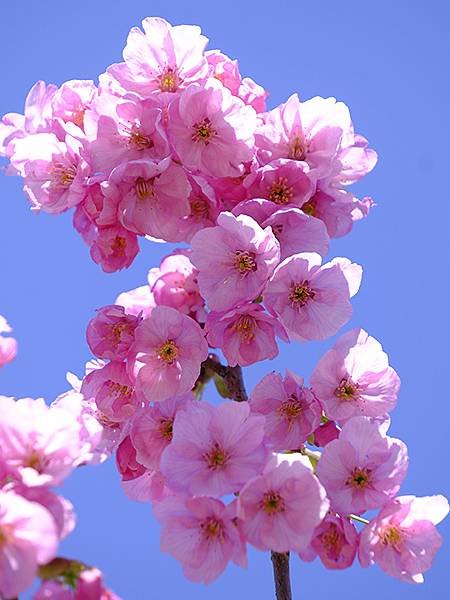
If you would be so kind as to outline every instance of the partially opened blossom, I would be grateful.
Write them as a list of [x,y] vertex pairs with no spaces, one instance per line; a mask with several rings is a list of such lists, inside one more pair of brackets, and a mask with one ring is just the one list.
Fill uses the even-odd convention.
[[409,583],[420,583],[424,582],[423,573],[431,567],[435,555],[442,543],[442,539],[435,526],[446,517],[449,511],[448,501],[445,497],[439,495],[426,497],[402,496],[396,498],[382,509],[378,515],[362,530],[358,554],[360,562],[363,567],[367,567],[375,563],[379,565],[386,573]]
[[278,346],[276,336],[286,340],[287,338],[283,328],[275,318],[266,312],[260,304],[254,303],[248,303],[224,313],[210,312],[207,317],[206,328],[208,342],[213,347],[221,348],[230,366],[246,366],[265,359],[271,359],[278,355]]
[[38,486],[59,485],[78,463],[84,441],[80,439],[81,425],[70,412],[58,406],[48,407],[42,399],[23,398],[16,401],[10,398],[0,397],[0,408],[2,417],[0,421],[0,445],[3,458],[13,473],[13,477],[30,487]]
[[136,450],[136,457],[138,462],[149,469],[158,469],[162,452],[169,445],[172,440],[173,434],[173,425],[177,412],[188,407],[190,403],[195,402],[195,396],[191,393],[180,396],[175,396],[168,399],[143,408],[137,412],[133,420],[130,434],[133,446]]
[[206,228],[195,235],[192,241],[192,251],[191,260],[199,271],[198,280],[200,291],[212,310],[225,311],[240,303],[256,299],[265,287],[279,260],[279,245],[270,228],[263,229],[252,219],[245,215],[235,216],[227,212],[219,214],[217,227]]
[[162,401],[172,396],[184,394],[192,389],[200,373],[201,363],[207,358],[208,348],[202,329],[194,320],[172,308],[164,306],[156,306],[148,318],[141,322],[135,332],[135,344],[136,360],[134,368],[136,375],[136,388],[142,398],[152,401]]
[[326,568],[331,569],[344,569],[349,567],[353,564],[358,548],[359,537],[355,527],[349,518],[343,517],[330,512],[326,516],[322,522],[316,529],[309,545],[306,550],[300,553],[300,557],[304,560],[310,561],[318,556]]
[[217,578],[231,561],[242,567],[247,567],[246,547],[239,523],[236,519],[236,506],[234,501],[226,507],[219,499],[203,496],[192,498],[173,497],[154,505],[154,513],[162,525],[161,542],[161,550],[169,553],[182,563],[184,575],[192,581],[210,583]]
[[12,337],[6,337],[2,334],[6,333],[10,334],[12,330],[5,318],[0,314],[0,368],[5,365],[12,361],[16,356],[17,352],[18,344],[16,339]]
[[337,258],[321,266],[321,256],[316,253],[300,253],[286,258],[276,269],[264,294],[264,302],[268,309],[278,316],[292,339],[301,341],[325,339],[333,335],[350,319],[352,312],[350,299],[358,290],[362,274],[362,268],[345,258]]
[[33,596],[33,600],[120,600],[120,598],[104,585],[102,574],[97,568],[91,567],[83,570],[78,576],[74,587],[59,581],[53,580],[44,581],[37,592]]
[[190,213],[180,221],[178,225],[180,232],[180,239],[190,242],[195,233],[206,227],[210,227],[215,225],[220,210],[219,205],[218,196],[213,186],[203,177],[191,174],[188,178],[191,187],[191,191],[188,200],[190,209]]
[[52,560],[55,556],[58,544],[58,536],[55,522],[49,512],[39,503],[29,501],[17,494],[0,490],[0,595],[4,598],[14,598],[29,587],[37,573],[38,566]]
[[91,350],[96,356],[114,361],[120,361],[126,359],[134,340],[134,332],[140,320],[136,317],[132,315],[126,314],[123,307],[116,305],[111,305],[100,308],[95,317],[89,322],[86,333],[87,340]]
[[317,474],[327,491],[333,509],[342,514],[347,515],[351,513],[360,514],[370,509],[384,506],[397,493],[406,474],[408,463],[407,449],[404,443],[383,433],[381,427],[366,417],[354,417],[345,424],[338,439],[332,441],[325,446],[317,466]]
[[53,118],[61,118],[63,121],[72,123],[76,125],[84,132],[85,124],[85,113],[91,106],[97,94],[97,88],[92,80],[70,80],[62,84],[55,92],[51,99],[52,115]]
[[242,527],[247,541],[260,550],[272,550],[278,552],[299,551],[307,546],[311,539],[315,530],[328,511],[329,503],[323,487],[308,467],[303,464],[302,459],[294,456],[279,455],[266,466],[263,474],[249,480],[240,492],[238,499],[238,516],[242,521]]
[[287,370],[284,379],[280,374],[272,372],[265,376],[256,386],[252,392],[249,399],[252,412],[256,414],[262,414],[265,418],[265,438],[267,445],[276,451],[291,450],[299,449],[306,441],[308,437],[320,424],[322,409],[320,404],[309,388],[304,387],[302,378]]
[[173,93],[184,88],[194,81],[203,81],[208,76],[208,64],[203,52],[208,41],[198,26],[179,25],[173,26],[164,19],[157,17],[148,17],[142,21],[143,32],[137,27],[132,28],[128,36],[127,43],[123,53],[125,63],[114,64],[108,68],[108,75],[117,80],[125,89],[138,92],[142,96],[149,95],[154,91]]
[[194,404],[177,414],[173,427],[173,441],[164,451],[161,458],[161,470],[167,480],[168,485],[175,490],[195,495],[211,495],[218,496],[239,491],[248,479],[262,472],[268,454],[263,444],[264,430],[264,417],[251,415],[248,403],[233,402],[214,407],[204,402]]
[[219,82],[210,78],[205,85],[191,85],[170,105],[168,124],[169,139],[183,165],[190,170],[197,170],[214,177],[234,177],[242,174],[242,164],[252,159],[254,152],[254,133],[256,126],[256,114],[253,108],[246,105]]
[[314,392],[323,404],[327,415],[331,418],[340,421],[345,420],[353,416],[363,415],[371,417],[381,417],[395,407],[400,384],[400,380],[394,369],[388,365],[388,357],[377,340],[369,335],[362,329],[354,329],[340,337],[333,347],[319,361],[311,377],[311,382]]
[[90,254],[92,259],[101,266],[102,270],[106,272],[113,272],[130,266],[139,251],[139,247],[136,235],[118,224],[114,226],[100,228],[91,244]]
[[124,362],[115,361],[107,364],[101,368],[94,370],[85,377],[81,389],[81,393],[88,399],[94,399],[99,411],[110,420],[116,422],[121,422],[127,420],[134,414],[141,404],[141,402],[135,391],[135,382],[130,376]]

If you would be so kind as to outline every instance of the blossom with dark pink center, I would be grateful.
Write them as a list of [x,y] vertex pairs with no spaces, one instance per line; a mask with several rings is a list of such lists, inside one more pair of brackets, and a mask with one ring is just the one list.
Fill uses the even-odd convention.
[[173,93],[183,89],[194,81],[204,82],[208,75],[208,64],[203,52],[208,40],[202,33],[198,26],[179,25],[173,26],[164,19],[157,17],[147,17],[142,21],[143,33],[138,27],[134,27],[130,30],[123,53],[125,63],[113,64],[107,70],[108,75],[116,80],[127,90],[138,92],[142,96],[148,96],[154,92]]
[[287,337],[281,324],[272,316],[265,312],[263,307],[256,303],[249,303],[233,309],[225,313],[212,312],[208,314],[206,325],[207,339],[210,346],[221,349],[230,366],[246,366],[265,359],[272,359],[279,354],[278,345],[275,338],[277,336],[287,341]]
[[321,405],[310,390],[304,386],[302,378],[287,370],[284,380],[280,374],[272,372],[265,376],[256,386],[250,396],[249,400],[252,412],[256,414],[262,414],[265,418],[265,440],[267,445],[276,451],[291,450],[299,449],[306,441],[308,437],[320,423],[322,411]]
[[252,159],[254,152],[254,133],[256,126],[256,114],[253,108],[247,106],[220,83],[212,78],[204,86],[191,85],[175,100],[170,104],[168,125],[169,139],[183,165],[190,170],[196,170],[213,177],[233,177],[241,175],[242,164]]
[[139,246],[137,240],[137,235],[118,224],[110,227],[99,228],[93,240],[90,244],[90,254],[92,259],[99,264],[104,272],[113,272],[130,266],[139,251]]
[[143,408],[136,413],[133,420],[130,434],[132,443],[136,451],[136,458],[139,463],[150,469],[159,469],[161,455],[165,448],[171,443],[173,435],[173,426],[177,411],[187,408],[191,402],[195,402],[195,396],[191,393],[180,396],[175,396],[168,399]]
[[38,565],[45,564],[55,557],[58,545],[58,535],[55,522],[51,515],[43,506],[36,502],[31,502],[16,493],[0,491],[0,597],[5,598],[15,598],[30,586],[37,573]]
[[342,514],[360,514],[370,509],[384,506],[397,493],[406,474],[408,463],[407,447],[404,443],[383,433],[383,427],[365,417],[354,417],[344,425],[339,437],[326,445],[318,462],[316,472],[327,491],[333,509]]
[[442,539],[435,526],[446,517],[449,511],[448,499],[440,495],[425,497],[403,496],[395,498],[392,502],[386,505],[375,518],[366,525],[361,533],[358,553],[360,562],[363,567],[367,567],[375,563],[379,565],[381,569],[390,575],[410,583],[420,583],[424,582],[423,573],[431,567],[435,555],[442,543]]
[[130,348],[134,341],[134,332],[140,320],[140,319],[132,315],[126,313],[122,306],[114,305],[109,305],[98,310],[96,316],[89,322],[86,333],[87,341],[90,348],[95,356],[113,361],[121,361],[127,358]]
[[236,503],[234,502],[226,506],[218,499],[203,496],[194,498],[173,497],[154,505],[154,512],[158,520],[162,523],[161,544],[161,550],[170,554],[182,563],[184,575],[192,581],[210,583],[214,580],[223,572],[230,560],[242,567],[247,567],[246,547],[239,523],[236,518]]
[[313,537],[307,549],[299,554],[303,560],[311,561],[318,555],[325,567],[329,569],[345,569],[350,567],[354,561],[358,547],[359,537],[355,527],[349,518],[343,517],[332,513],[328,513],[323,521],[316,529]]
[[16,339],[12,337],[4,337],[3,334],[6,333],[11,333],[12,329],[4,317],[0,314],[0,368],[12,361],[16,356],[17,352],[18,344]]
[[242,527],[247,541],[260,550],[270,550],[278,552],[300,551],[308,545],[316,528],[325,516],[330,506],[324,489],[309,467],[305,466],[301,455],[276,455],[266,467],[263,474],[249,480],[239,493],[238,502],[238,516],[242,521]]
[[287,258],[276,268],[264,294],[264,303],[271,312],[279,317],[291,339],[302,341],[309,340],[323,340],[333,335],[351,318],[352,310],[350,299],[358,290],[362,274],[362,268],[345,258],[336,258],[322,266],[320,254],[315,253],[300,253]]
[[152,311],[148,318],[142,321],[136,329],[134,350],[136,354],[134,369],[136,373],[136,388],[142,398],[151,401],[161,401],[173,396],[184,394],[192,389],[200,373],[201,364],[208,356],[208,347],[202,329],[194,320],[172,308],[164,306],[157,306]]
[[212,310],[225,311],[243,302],[255,300],[262,292],[279,261],[279,244],[270,228],[263,229],[251,218],[245,215],[236,216],[226,212],[219,215],[217,227],[207,228],[197,233],[192,240],[192,251],[191,260],[199,271],[198,280],[201,293]]
[[267,452],[263,444],[264,432],[264,418],[250,414],[250,408],[247,403],[233,402],[214,407],[204,402],[194,403],[178,413],[174,421],[172,442],[164,451],[161,458],[161,470],[167,479],[168,485],[176,491],[186,492],[192,495],[207,495],[218,496],[239,491],[249,478],[261,473],[267,458]]
[[141,402],[135,391],[135,385],[127,370],[125,362],[119,362],[115,361],[107,364],[100,368],[94,370],[85,377],[81,389],[81,393],[88,399],[94,399],[99,411],[108,419],[114,422],[120,422],[128,420],[136,411],[141,406]]
[[395,406],[400,386],[400,380],[394,369],[389,366],[387,354],[383,351],[380,343],[361,329],[354,329],[340,337],[333,347],[319,361],[311,377],[311,384],[315,393],[324,405],[327,416],[341,422],[353,416],[362,415],[372,417],[380,417],[392,410]]

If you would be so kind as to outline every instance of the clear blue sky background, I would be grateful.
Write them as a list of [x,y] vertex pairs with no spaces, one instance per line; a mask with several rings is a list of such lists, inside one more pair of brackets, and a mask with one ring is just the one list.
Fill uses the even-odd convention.
[[[322,0],[317,2],[249,0],[234,2],[103,0],[71,2],[25,0],[2,3],[0,27],[2,80],[0,98],[0,113],[22,110],[26,92],[37,79],[58,83],[74,78],[96,78],[110,63],[119,61],[128,30],[145,16],[160,15],[175,24],[200,24],[213,47],[239,59],[242,74],[249,75],[270,90],[270,107],[297,91],[303,99],[316,95],[335,96],[350,106],[357,131],[365,135],[381,156],[376,170],[359,185],[360,194],[371,194],[379,204],[368,220],[357,225],[351,235],[332,244],[331,255],[345,255],[364,265],[363,287],[354,301],[354,317],[345,329],[360,325],[382,341],[403,381],[399,404],[393,415],[392,433],[407,442],[412,463],[402,492],[419,494],[450,493],[449,476],[448,318],[449,190],[449,4],[444,0],[380,0],[373,2]],[[87,248],[71,226],[71,214],[55,217],[30,213],[18,179],[0,177],[0,312],[7,316],[21,345],[18,359],[0,373],[1,394],[52,398],[66,389],[65,372],[70,369],[80,374],[89,354],[83,331],[95,308],[112,302],[118,292],[144,284],[147,270],[171,247],[143,243],[140,256],[128,271],[106,276],[89,258]],[[126,600],[273,598],[270,560],[267,554],[250,551],[248,571],[231,567],[210,587],[186,582],[177,562],[159,552],[159,529],[148,506],[132,503],[123,496],[113,463],[78,470],[65,485],[64,492],[76,505],[79,521],[77,529],[63,545],[63,553],[100,566],[112,588]],[[448,538],[423,586],[413,587],[390,578],[375,567],[364,571],[357,565],[345,572],[327,572],[318,561],[308,565],[292,558],[294,598],[409,599],[447,598],[450,585]],[[247,369],[247,382],[250,389],[269,369],[288,367],[307,377],[328,343],[284,346],[278,359]],[[450,520],[440,530],[450,538]]]

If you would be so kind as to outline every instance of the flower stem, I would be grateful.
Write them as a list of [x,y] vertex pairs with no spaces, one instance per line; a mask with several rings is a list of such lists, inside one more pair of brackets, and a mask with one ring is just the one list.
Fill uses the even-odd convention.
[[271,551],[271,557],[273,568],[275,585],[276,599],[279,600],[292,600],[292,596],[289,572],[289,552],[285,553],[279,553]]
[[357,515],[351,514],[348,516],[353,520],[360,522],[364,524],[369,524],[369,520],[366,519]]

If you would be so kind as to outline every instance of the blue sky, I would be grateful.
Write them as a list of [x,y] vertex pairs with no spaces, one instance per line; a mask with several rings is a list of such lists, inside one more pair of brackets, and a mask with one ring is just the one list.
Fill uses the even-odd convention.
[[[357,131],[366,136],[379,154],[378,168],[355,188],[361,195],[372,194],[377,204],[369,219],[357,225],[350,235],[333,243],[329,256],[344,255],[364,266],[363,286],[354,300],[354,316],[344,331],[360,325],[382,342],[403,381],[399,404],[393,414],[391,433],[408,443],[411,463],[402,492],[421,495],[450,492],[448,449],[450,406],[448,395],[448,269],[450,201],[447,183],[450,85],[448,74],[450,5],[441,0],[380,0],[373,2],[323,0],[319,2],[249,0],[233,3],[128,0],[64,3],[54,0],[3,3],[0,30],[2,42],[0,112],[21,111],[27,91],[38,78],[59,84],[71,78],[95,78],[111,63],[119,60],[128,30],[146,16],[162,16],[175,24],[199,24],[210,40],[210,48],[219,48],[240,62],[241,74],[250,76],[270,90],[270,108],[297,91],[303,99],[316,95],[335,96],[349,105]],[[88,250],[71,226],[71,214],[55,217],[30,213],[19,179],[0,177],[0,182],[0,310],[13,326],[21,347],[18,359],[0,373],[1,394],[52,398],[66,389],[65,374],[68,369],[80,374],[89,353],[83,332],[96,307],[111,303],[119,292],[143,284],[149,267],[157,265],[170,246],[142,244],[142,252],[129,270],[107,276],[89,259]],[[62,553],[100,566],[112,588],[126,600],[182,598],[186,599],[273,598],[271,567],[267,554],[250,551],[248,571],[232,567],[210,587],[188,583],[175,560],[159,552],[159,529],[148,506],[132,503],[123,496],[113,462],[100,467],[82,468],[69,479],[63,491],[77,507],[78,527],[63,545]],[[390,578],[375,567],[365,571],[357,565],[345,572],[327,572],[319,562],[308,564],[292,559],[294,597],[369,599],[381,596],[403,599],[445,598],[450,585],[448,539],[422,586],[413,587]],[[270,370],[289,368],[308,378],[317,359],[333,342],[283,346],[278,359],[245,370],[249,390]],[[443,536],[450,536],[450,521],[440,526]]]

